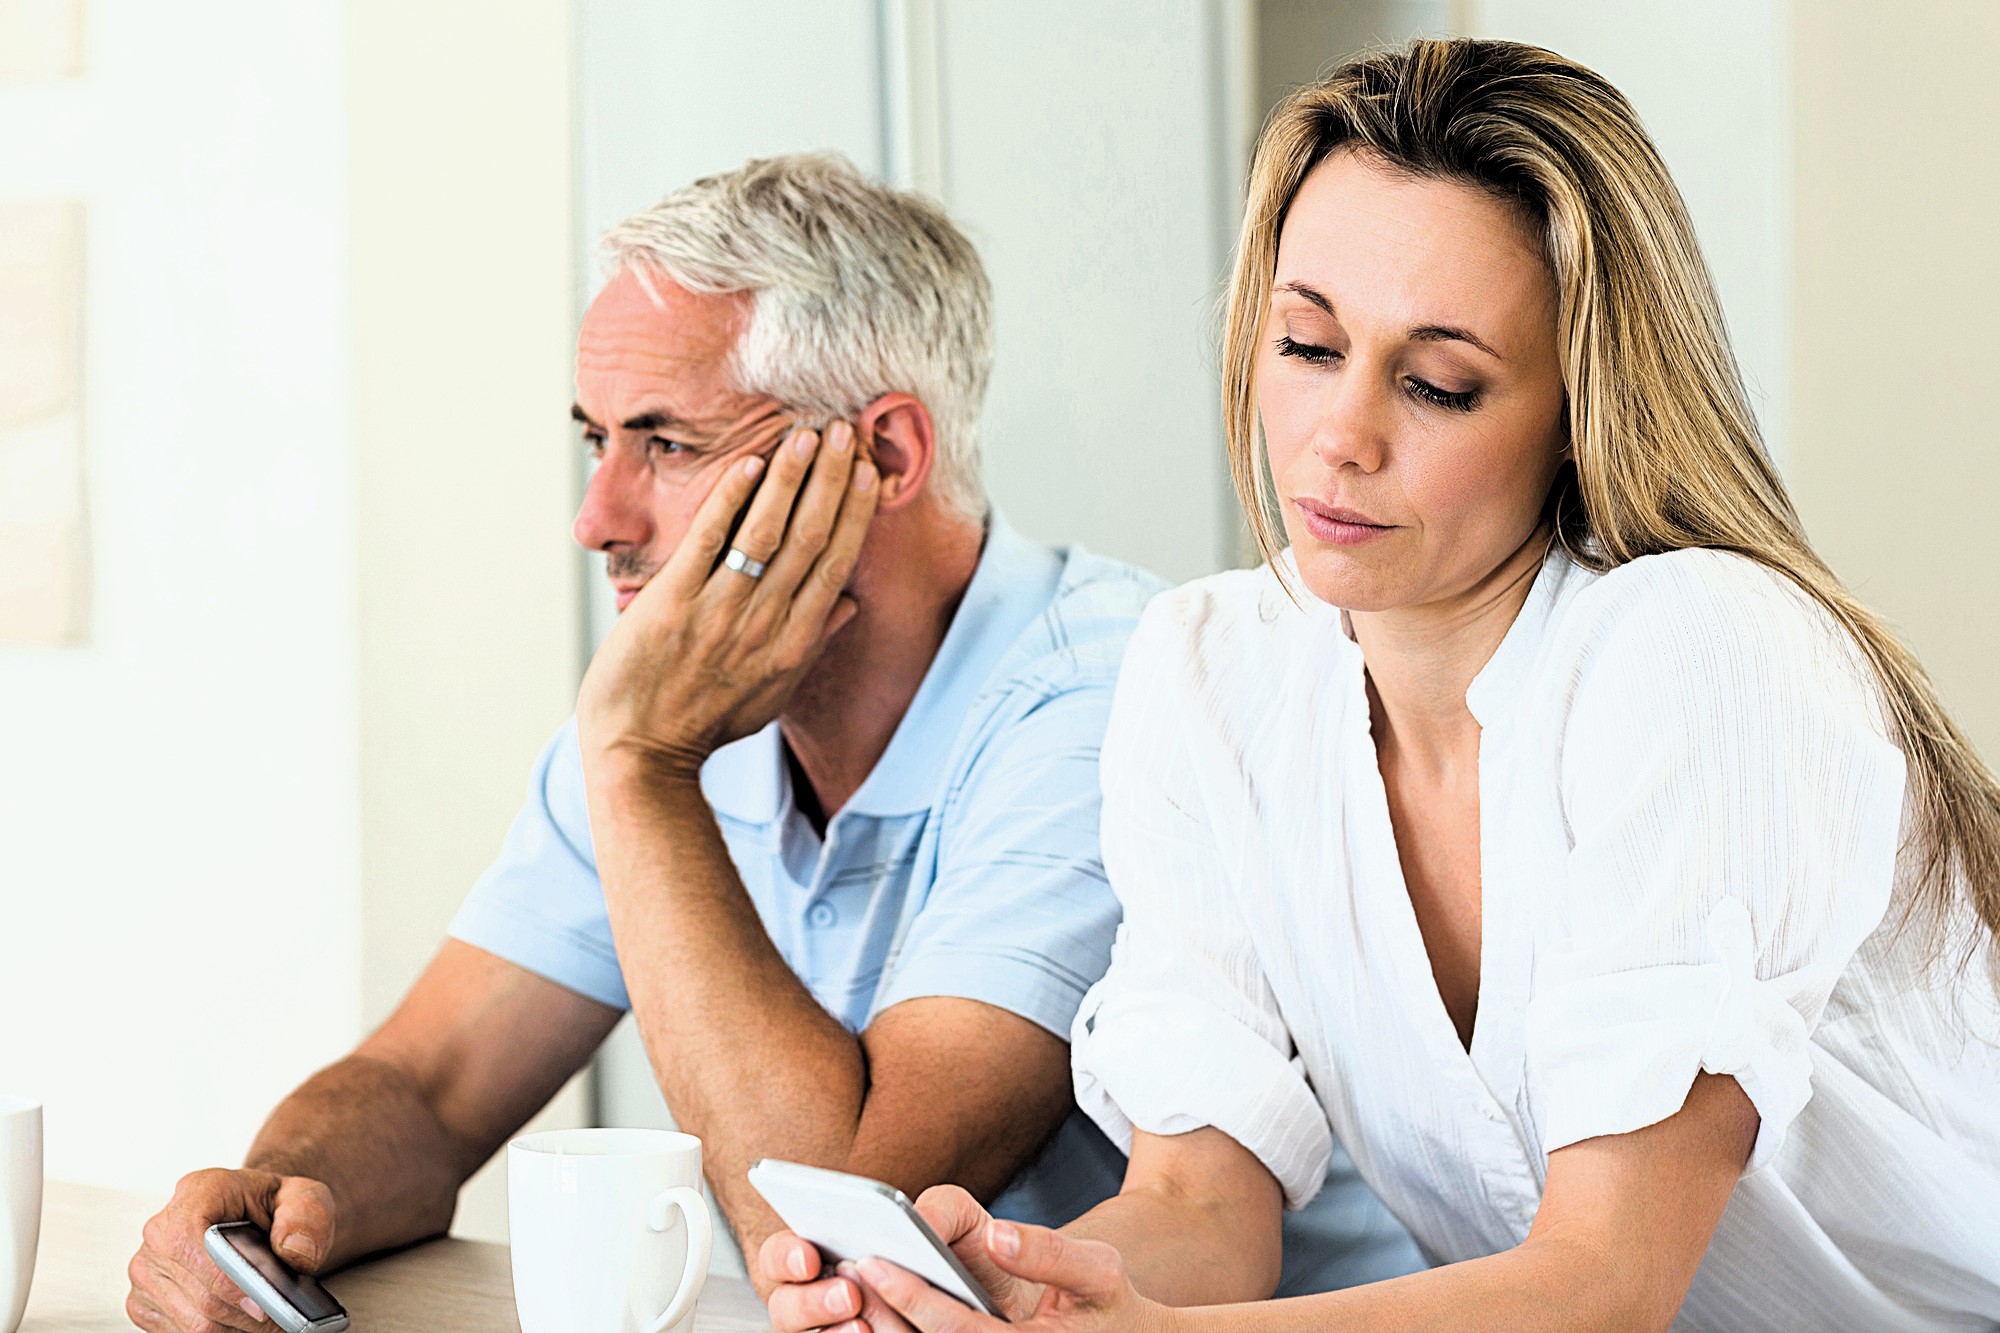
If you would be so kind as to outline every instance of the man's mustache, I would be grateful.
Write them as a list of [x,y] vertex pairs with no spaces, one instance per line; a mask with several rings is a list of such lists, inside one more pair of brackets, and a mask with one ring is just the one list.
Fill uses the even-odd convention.
[[623,583],[641,583],[649,581],[659,566],[650,563],[642,552],[630,550],[621,550],[607,554],[606,572],[609,579]]

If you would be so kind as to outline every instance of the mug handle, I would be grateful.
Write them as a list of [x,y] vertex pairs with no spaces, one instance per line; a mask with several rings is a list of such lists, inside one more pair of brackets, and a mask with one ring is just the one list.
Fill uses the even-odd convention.
[[664,1312],[650,1324],[647,1333],[661,1333],[688,1316],[700,1294],[709,1268],[712,1245],[712,1225],[707,1206],[699,1192],[689,1187],[679,1186],[667,1190],[652,1200],[647,1213],[647,1225],[653,1232],[666,1232],[672,1225],[671,1211],[678,1211],[689,1232],[686,1260],[679,1286]]

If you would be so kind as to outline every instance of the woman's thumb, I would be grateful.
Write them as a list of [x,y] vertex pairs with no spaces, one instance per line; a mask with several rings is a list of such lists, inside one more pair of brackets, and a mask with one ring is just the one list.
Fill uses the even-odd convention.
[[1065,1291],[1087,1300],[1112,1295],[1125,1284],[1122,1258],[1114,1247],[1101,1242],[1075,1239],[1046,1228],[995,1219],[987,1224],[986,1247],[998,1266],[1018,1277]]

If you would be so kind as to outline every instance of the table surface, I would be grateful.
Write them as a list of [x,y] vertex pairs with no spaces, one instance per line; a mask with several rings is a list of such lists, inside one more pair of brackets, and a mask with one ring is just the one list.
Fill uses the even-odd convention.
[[[142,1224],[163,1202],[146,1196],[52,1181],[46,1186],[38,1261],[22,1333],[132,1333],[123,1306],[129,1288],[125,1269],[138,1244]],[[327,1287],[351,1313],[353,1333],[518,1333],[506,1246],[458,1239],[441,1239],[360,1264],[327,1278]],[[711,1275],[704,1289],[695,1318],[696,1333],[758,1333],[768,1327],[765,1311],[750,1285],[741,1279]]]

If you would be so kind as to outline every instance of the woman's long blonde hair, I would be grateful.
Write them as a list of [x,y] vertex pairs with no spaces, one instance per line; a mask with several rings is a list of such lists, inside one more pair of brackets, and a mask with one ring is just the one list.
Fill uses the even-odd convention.
[[[1556,285],[1571,457],[1549,500],[1555,538],[1578,563],[1601,571],[1650,554],[1697,547],[1736,551],[1788,577],[1847,629],[1878,678],[1895,735],[1906,756],[1923,860],[1919,894],[1902,909],[1943,923],[1959,920],[1966,901],[1983,924],[1985,943],[2000,936],[2000,787],[1948,715],[1923,669],[1879,619],[1852,596],[1810,547],[1781,480],[1763,448],[1690,219],[1670,175],[1627,100],[1600,76],[1547,50],[1498,40],[1425,41],[1356,58],[1288,97],[1268,118],[1255,151],[1228,306],[1223,351],[1224,413],[1233,478],[1261,551],[1274,563],[1282,544],[1260,448],[1253,377],[1286,212],[1308,173],[1336,149],[1358,149],[1402,172],[1471,184],[1521,208],[1540,230]],[[1962,943],[1974,952],[1983,933],[1971,928]]]

